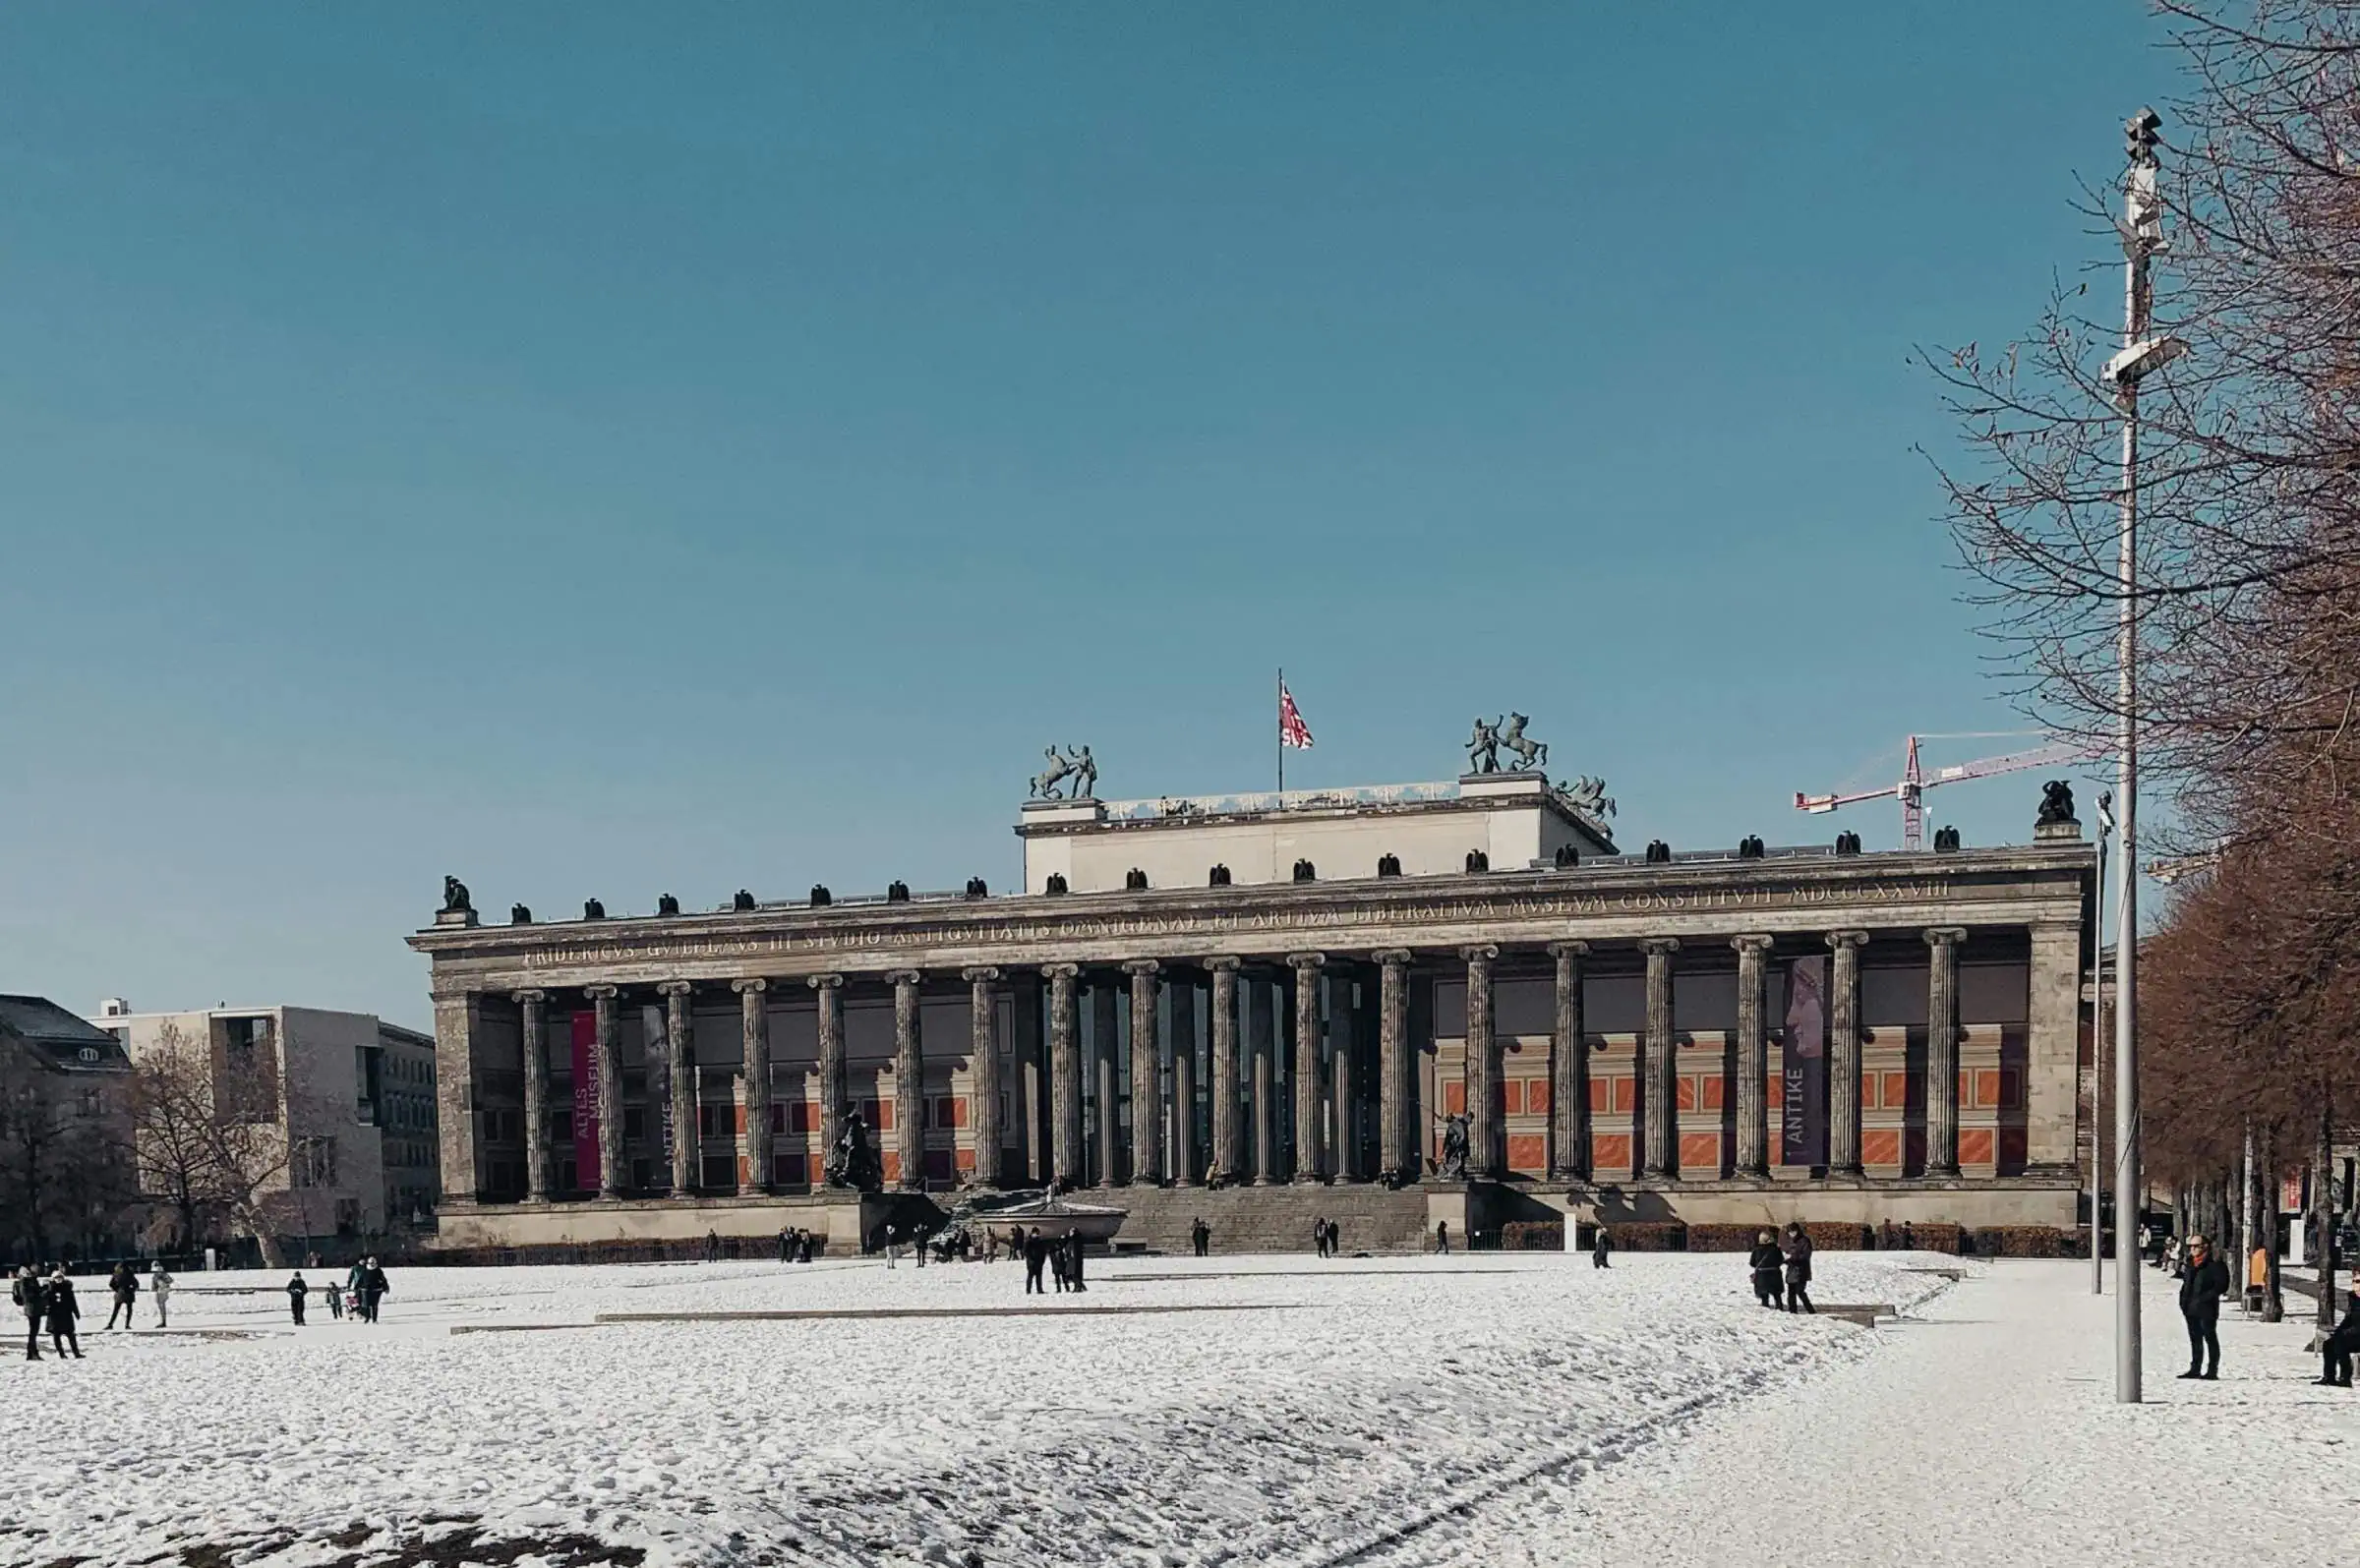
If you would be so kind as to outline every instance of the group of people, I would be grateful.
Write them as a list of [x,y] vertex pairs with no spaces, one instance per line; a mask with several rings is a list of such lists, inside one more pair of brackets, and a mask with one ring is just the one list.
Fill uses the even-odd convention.
[[[332,1318],[341,1320],[349,1310],[354,1320],[376,1324],[384,1297],[390,1291],[384,1270],[375,1256],[367,1256],[354,1263],[341,1281],[331,1276],[324,1291]],[[312,1289],[301,1270],[297,1270],[284,1288],[288,1297],[292,1322],[299,1327],[305,1324],[308,1298]]]
[[1747,1262],[1758,1305],[1794,1312],[1816,1313],[1807,1292],[1812,1274],[1812,1245],[1807,1233],[1799,1222],[1790,1222],[1785,1229],[1783,1244],[1780,1235],[1767,1229],[1759,1233]]
[[[825,1241],[802,1227],[780,1229],[777,1239],[777,1261],[784,1263],[789,1262],[807,1263],[813,1260]],[[715,1240],[709,1236],[709,1245]]]
[[[79,1343],[80,1303],[72,1280],[64,1265],[55,1265],[45,1274],[31,1264],[23,1265],[12,1281],[10,1298],[27,1322],[26,1357],[30,1362],[42,1360],[38,1340],[45,1329],[51,1339],[52,1353],[59,1358],[83,1359]],[[116,1264],[107,1282],[112,1303],[107,1329],[136,1327],[136,1302],[143,1289],[137,1271],[128,1263]],[[159,1261],[152,1265],[147,1289],[153,1306],[158,1327],[168,1326],[168,1302],[174,1286],[173,1277]]]
[[[2190,1342],[2190,1364],[2180,1379],[2217,1380],[2220,1354],[2217,1328],[2222,1303],[2234,1287],[2227,1261],[2218,1255],[2208,1237],[2194,1233],[2183,1242],[2170,1238],[2159,1249],[2159,1261],[2179,1278],[2178,1304]],[[2335,1328],[2318,1343],[2324,1365],[2316,1386],[2350,1388],[2355,1358],[2360,1356],[2360,1285],[2347,1293],[2345,1309]],[[2255,1278],[2266,1277],[2267,1254],[2256,1252]],[[2322,1281],[2322,1289],[2332,1290],[2331,1276]]]
[[1051,1276],[1056,1292],[1085,1292],[1085,1246],[1078,1231],[1053,1239],[1037,1226],[1029,1231],[1020,1226],[1015,1229],[1012,1239],[1014,1254],[1022,1258],[1026,1269],[1025,1295],[1048,1293],[1042,1282],[1044,1270]]
[[1313,1220],[1313,1233],[1316,1252],[1318,1256],[1325,1258],[1340,1255],[1340,1225],[1331,1219],[1318,1217]]

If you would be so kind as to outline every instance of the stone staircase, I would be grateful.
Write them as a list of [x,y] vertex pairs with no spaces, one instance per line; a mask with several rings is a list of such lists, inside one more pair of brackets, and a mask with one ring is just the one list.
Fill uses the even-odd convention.
[[1213,1253],[1312,1251],[1312,1222],[1316,1215],[1338,1223],[1342,1252],[1409,1252],[1424,1249],[1428,1237],[1426,1193],[1414,1187],[1395,1191],[1374,1184],[1182,1189],[1144,1187],[1082,1190],[1074,1199],[1123,1208],[1127,1215],[1115,1246],[1186,1256],[1191,1250],[1191,1225],[1200,1215],[1210,1228]]

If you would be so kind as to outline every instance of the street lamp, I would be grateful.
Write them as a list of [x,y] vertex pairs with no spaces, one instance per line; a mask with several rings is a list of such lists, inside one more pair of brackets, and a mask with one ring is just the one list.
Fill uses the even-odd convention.
[[2104,1184],[2102,1112],[2104,1072],[2105,970],[2104,952],[2107,853],[2108,842],[2115,828],[2112,792],[2101,792],[2096,803],[2098,828],[2094,924],[2093,946],[2093,1059],[2091,1181],[2090,1194],[2092,1285],[2093,1295],[2102,1295],[2102,1198]]
[[2142,1341],[2136,1236],[2143,1213],[2136,1030],[2136,958],[2137,616],[2138,390],[2143,377],[2186,351],[2179,339],[2148,336],[2152,325],[2151,259],[2165,250],[2157,182],[2160,116],[2145,107],[2126,123],[2125,213],[2117,225],[2126,257],[2124,345],[2104,369],[2122,417],[2119,506],[2117,780],[2120,842],[2116,857],[2115,1031],[2117,1332],[2116,1402],[2136,1403],[2142,1400]]

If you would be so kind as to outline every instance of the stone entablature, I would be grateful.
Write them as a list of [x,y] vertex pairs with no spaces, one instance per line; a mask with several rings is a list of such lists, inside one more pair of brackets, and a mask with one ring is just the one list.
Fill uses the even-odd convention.
[[1725,937],[1737,931],[1806,935],[1841,925],[1899,930],[1936,926],[2079,928],[2094,856],[2083,845],[1927,854],[1599,865],[1541,871],[990,899],[834,905],[419,931],[408,942],[433,959],[432,989],[439,998],[529,986],[825,974],[846,970],[933,969],[1234,954],[1263,959],[1325,943],[1359,949],[1454,950],[1474,943],[1536,945],[1570,939],[1628,944],[1647,936]]

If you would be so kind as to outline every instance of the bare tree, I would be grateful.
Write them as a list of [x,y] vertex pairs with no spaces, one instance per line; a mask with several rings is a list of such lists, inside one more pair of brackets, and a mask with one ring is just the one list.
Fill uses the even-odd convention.
[[0,1237],[27,1249],[33,1260],[54,1256],[54,1248],[72,1238],[89,1238],[116,1230],[133,1198],[127,1155],[101,1106],[83,1098],[105,1093],[97,1084],[70,1083],[23,1052],[0,1045]]
[[[2187,86],[2174,104],[2160,189],[2170,249],[2155,320],[2192,352],[2141,385],[2141,562],[2134,605],[2145,670],[2142,710],[2154,765],[2178,787],[2192,834],[2309,832],[2308,820],[2239,811],[2248,791],[2286,789],[2320,777],[2344,792],[2360,781],[2360,8],[2337,0],[2161,0]],[[2057,290],[2037,327],[1997,355],[1968,348],[1926,355],[1959,420],[1972,457],[1943,473],[1954,532],[2025,706],[2051,726],[2102,739],[2114,724],[2119,404],[2101,370],[2120,328],[2084,286]],[[2110,200],[2093,191],[2089,210],[2111,241]]]
[[139,1052],[134,1071],[133,1120],[143,1186],[156,1200],[170,1206],[178,1218],[183,1245],[194,1245],[216,1216],[255,1239],[267,1265],[278,1266],[285,1260],[264,1195],[287,1175],[292,1151],[285,1130],[273,1063],[215,1060],[208,1042],[192,1039],[175,1024],[166,1023],[154,1044]]

